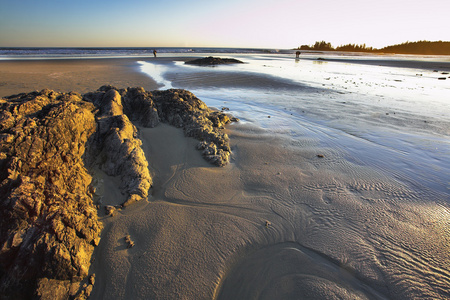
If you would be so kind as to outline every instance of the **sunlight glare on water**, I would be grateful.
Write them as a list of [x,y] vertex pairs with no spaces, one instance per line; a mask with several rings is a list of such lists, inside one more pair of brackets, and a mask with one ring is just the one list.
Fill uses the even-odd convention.
[[[372,105],[404,110],[428,115],[434,117],[438,116],[447,117],[450,113],[450,80],[438,80],[447,77],[446,72],[435,72],[435,70],[421,70],[409,68],[396,68],[382,66],[320,60],[301,59],[295,60],[283,58],[266,60],[260,59],[248,60],[248,64],[238,66],[242,70],[273,75],[313,86],[319,88],[323,88],[345,94],[354,101],[370,101]],[[349,96],[356,93],[355,97]]]
[[159,88],[162,89],[169,89],[173,88],[171,82],[167,80],[162,76],[167,69],[168,68],[164,65],[148,63],[141,61],[137,62],[140,64],[141,71],[147,74],[152,74],[151,76],[159,85],[163,85]]
[[[347,159],[383,170],[406,182],[417,182],[445,194],[448,200],[450,193],[450,142],[448,138],[450,131],[450,98],[450,80],[439,80],[443,71],[408,68],[402,68],[344,62],[330,62],[309,56],[296,60],[291,57],[267,55],[229,55],[242,61],[246,64],[205,67],[188,66],[179,61],[166,65],[165,69],[156,64],[142,62],[143,69],[162,85],[186,88],[169,82],[167,78],[182,78],[186,83],[186,78],[207,82],[215,74],[228,74],[238,82],[239,78],[238,74],[261,75],[315,89],[311,90],[289,89],[278,90],[270,87],[234,87],[231,82],[230,87],[220,87],[221,82],[212,82],[212,86],[188,86],[190,90],[209,105],[217,107],[229,106],[231,112],[243,120],[256,124],[267,130],[293,138],[301,128],[310,128],[322,144],[341,149],[346,153]],[[155,66],[145,70],[145,66]]]

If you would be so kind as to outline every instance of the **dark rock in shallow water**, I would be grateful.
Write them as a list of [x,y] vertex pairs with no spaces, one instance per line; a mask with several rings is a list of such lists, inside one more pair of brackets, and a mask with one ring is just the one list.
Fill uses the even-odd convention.
[[189,61],[186,61],[185,64],[190,64],[194,65],[207,66],[225,64],[231,64],[244,63],[241,61],[236,59],[226,58],[207,57],[205,58],[197,59]]
[[17,299],[28,298],[49,299],[88,298],[94,283],[87,279],[93,248],[99,244],[101,227],[93,201],[92,177],[85,168],[97,163],[109,175],[122,177],[121,189],[128,196],[124,206],[146,198],[152,182],[148,168],[148,163],[141,146],[136,126],[153,127],[162,122],[184,129],[185,135],[200,140],[198,147],[207,161],[219,166],[227,165],[230,155],[229,137],[222,131],[224,125],[231,122],[230,118],[222,112],[212,110],[190,92],[183,90],[173,90],[148,92],[141,88],[118,89],[110,86],[103,86],[97,91],[82,96],[75,93],[59,93],[48,90],[12,96],[0,100],[0,294],[3,298]]

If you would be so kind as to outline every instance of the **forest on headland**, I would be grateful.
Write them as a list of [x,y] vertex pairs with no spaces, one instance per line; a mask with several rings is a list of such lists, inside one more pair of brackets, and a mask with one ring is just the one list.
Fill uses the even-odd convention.
[[414,54],[437,55],[450,55],[450,42],[446,41],[427,41],[407,42],[400,44],[393,45],[378,49],[371,47],[367,47],[366,44],[348,44],[339,46],[335,48],[329,42],[323,41],[318,41],[313,45],[303,45],[297,48],[299,50],[333,51],[365,52],[382,53]]

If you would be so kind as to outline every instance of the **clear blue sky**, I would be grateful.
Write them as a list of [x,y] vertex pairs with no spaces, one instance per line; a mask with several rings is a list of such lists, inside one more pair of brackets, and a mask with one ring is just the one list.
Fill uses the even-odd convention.
[[178,47],[228,47],[291,48],[321,40],[325,40],[336,46],[348,43],[365,43],[369,46],[378,47],[409,41],[426,40],[441,40],[450,41],[450,24],[449,20],[450,0],[381,0],[377,1],[357,0],[196,0],[109,0],[0,0],[0,47],[40,46],[121,47],[159,47],[163,46]]

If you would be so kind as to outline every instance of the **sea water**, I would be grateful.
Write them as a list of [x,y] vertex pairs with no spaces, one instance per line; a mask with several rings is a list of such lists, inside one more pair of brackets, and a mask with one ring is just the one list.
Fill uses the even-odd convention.
[[238,48],[195,48],[181,47],[177,48],[171,47],[131,47],[127,48],[121,47],[80,47],[76,48],[68,47],[22,47],[18,48],[8,47],[0,48],[0,60],[25,60],[48,59],[72,59],[107,58],[117,58],[140,57],[154,57],[153,51],[157,50],[157,56],[172,56],[181,55],[185,56],[193,55],[197,55],[201,53],[215,54],[224,53],[267,53],[293,52],[290,50],[266,49]]
[[[265,196],[274,215],[285,231],[273,246],[264,247],[245,258],[225,276],[219,298],[230,299],[260,294],[295,297],[302,293],[326,297],[337,296],[345,298],[445,298],[450,296],[450,89],[450,79],[445,68],[439,69],[381,66],[376,63],[362,63],[358,60],[377,60],[373,57],[320,57],[316,54],[305,55],[299,59],[287,54],[231,54],[227,56],[242,60],[244,64],[209,67],[190,66],[178,61],[162,64],[155,61],[140,61],[142,70],[159,82],[162,88],[187,88],[208,105],[221,109],[225,107],[245,125],[255,126],[280,140],[280,151],[288,153],[283,164],[311,174],[311,179],[286,178],[288,191],[274,189]],[[255,274],[260,274],[259,278],[268,284],[259,286],[255,281]],[[328,275],[316,276],[323,267]],[[307,154],[315,150],[322,158]],[[297,156],[311,160],[298,162]],[[293,235],[295,240],[282,240]],[[281,148],[289,146],[290,153]],[[341,278],[352,278],[343,283]]]
[[[283,129],[285,134],[295,138],[297,130],[307,128],[318,133],[322,127],[327,133],[317,137],[322,144],[337,147],[346,153],[348,159],[382,169],[400,179],[419,186],[425,186],[442,194],[442,200],[450,200],[450,78],[446,80],[438,79],[448,77],[446,70],[432,70],[383,66],[344,62],[328,62],[312,56],[297,60],[287,55],[233,55],[246,63],[236,65],[212,67],[197,67],[178,62],[167,65],[141,61],[141,69],[161,84],[161,89],[172,88],[187,88],[209,105],[220,108],[224,106],[241,119],[278,133]],[[211,71],[217,74],[233,73],[234,78],[239,74],[264,74],[272,78],[285,80],[292,85],[298,84],[299,89],[268,87],[232,87],[240,82],[238,78],[223,88],[223,81],[209,86],[198,86],[202,76],[214,76]]]

